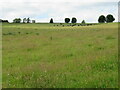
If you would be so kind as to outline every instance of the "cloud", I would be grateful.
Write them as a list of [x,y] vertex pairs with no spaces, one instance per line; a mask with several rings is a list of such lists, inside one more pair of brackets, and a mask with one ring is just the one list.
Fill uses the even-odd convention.
[[83,1],[77,0],[10,0],[12,1],[8,0],[1,0],[1,2],[119,2],[119,0],[88,0],[90,1],[86,0],[81,0]]
[[0,8],[0,12],[2,12],[2,16],[0,16],[0,18],[5,19],[9,19],[7,20],[11,21],[15,18],[20,17],[20,18],[29,17],[32,19],[38,20],[36,21],[39,22],[49,22],[50,18],[53,18],[55,22],[64,22],[64,18],[69,17],[69,18],[76,17],[78,20],[78,22],[81,22],[83,19],[87,21],[88,22],[97,22],[98,17],[102,14],[105,15],[110,14],[108,13],[113,14],[117,21],[118,16],[118,12],[117,5],[118,0],[110,0],[108,3],[107,0],[98,0],[96,3],[96,0],[91,0],[91,2],[88,2],[88,0],[85,0],[81,2],[80,0],[69,0],[64,1],[62,0],[46,0],[42,1],[34,0],[29,0],[24,1],[18,0],[12,0],[12,2],[8,1],[9,0],[4,0],[4,3],[2,0],[2,11]]

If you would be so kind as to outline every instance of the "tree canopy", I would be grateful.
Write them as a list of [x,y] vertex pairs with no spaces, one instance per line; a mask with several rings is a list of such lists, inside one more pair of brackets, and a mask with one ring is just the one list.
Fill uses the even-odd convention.
[[104,15],[102,15],[98,18],[98,22],[101,23],[105,23],[106,19]]
[[107,23],[112,22],[116,19],[112,16],[114,15],[108,14],[106,17],[106,21]]
[[35,23],[35,20],[32,20],[32,23]]
[[51,17],[50,22],[51,23],[53,23],[53,19]]
[[69,23],[70,22],[70,18],[65,18],[65,23]]
[[15,18],[13,21],[13,23],[21,23],[21,19],[19,18]]
[[73,16],[71,23],[76,23],[77,21],[78,20],[74,17]]
[[27,23],[30,23],[31,19],[30,21],[30,18],[28,18],[26,19]]
[[23,23],[26,23],[27,21],[27,19],[25,18],[23,18]]

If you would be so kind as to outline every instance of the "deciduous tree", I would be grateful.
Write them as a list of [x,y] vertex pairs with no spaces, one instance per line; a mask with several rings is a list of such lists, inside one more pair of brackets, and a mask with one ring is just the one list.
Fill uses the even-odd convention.
[[102,15],[98,18],[98,22],[101,23],[105,23],[106,19],[104,15]]
[[70,22],[70,18],[65,18],[65,23],[69,23]]
[[73,16],[71,23],[76,23],[77,21],[78,20],[74,17]]
[[106,21],[107,23],[112,22],[116,19],[112,16],[114,15],[108,14],[106,17]]

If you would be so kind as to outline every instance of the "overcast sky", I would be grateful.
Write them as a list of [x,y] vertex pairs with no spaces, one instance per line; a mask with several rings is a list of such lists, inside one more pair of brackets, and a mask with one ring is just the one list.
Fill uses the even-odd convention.
[[54,22],[64,22],[64,18],[68,17],[69,18],[75,17],[77,18],[77,22],[79,23],[83,20],[85,20],[87,22],[98,22],[98,18],[100,15],[104,15],[111,14],[115,17],[116,20],[114,21],[118,21],[118,1],[120,0],[86,0],[82,1],[78,0],[41,0],[43,1],[37,0],[1,0],[0,2],[0,6],[2,6],[2,8],[0,8],[0,18],[2,19],[6,19],[10,21],[10,22],[15,18],[19,18],[30,17],[32,19],[36,20],[38,22],[49,22],[50,18],[53,18]]

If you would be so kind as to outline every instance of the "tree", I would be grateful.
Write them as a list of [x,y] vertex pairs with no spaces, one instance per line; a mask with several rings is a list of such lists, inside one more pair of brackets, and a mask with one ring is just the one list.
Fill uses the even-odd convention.
[[2,21],[2,19],[0,19],[0,24]]
[[78,20],[74,17],[73,16],[71,23],[76,23],[77,21]]
[[69,23],[70,21],[70,19],[69,18],[65,18],[65,23]]
[[114,15],[108,14],[106,17],[106,21],[107,23],[112,22],[116,19],[112,16]]
[[32,23],[35,23],[35,20],[32,20]]
[[13,21],[13,23],[20,23],[21,21],[21,19],[19,18],[15,18]]
[[51,23],[53,23],[53,19],[51,17],[50,22]]
[[30,18],[27,18],[26,22],[27,20],[27,23],[30,23]]
[[80,23],[85,24],[85,20],[84,20]]
[[27,23],[30,23],[30,18],[28,18],[26,19]]
[[0,19],[0,23],[9,23],[8,20],[4,20]]
[[27,21],[27,19],[25,17],[23,20],[23,23],[26,23]]
[[98,22],[101,23],[105,23],[106,19],[104,15],[102,15],[98,18]]

